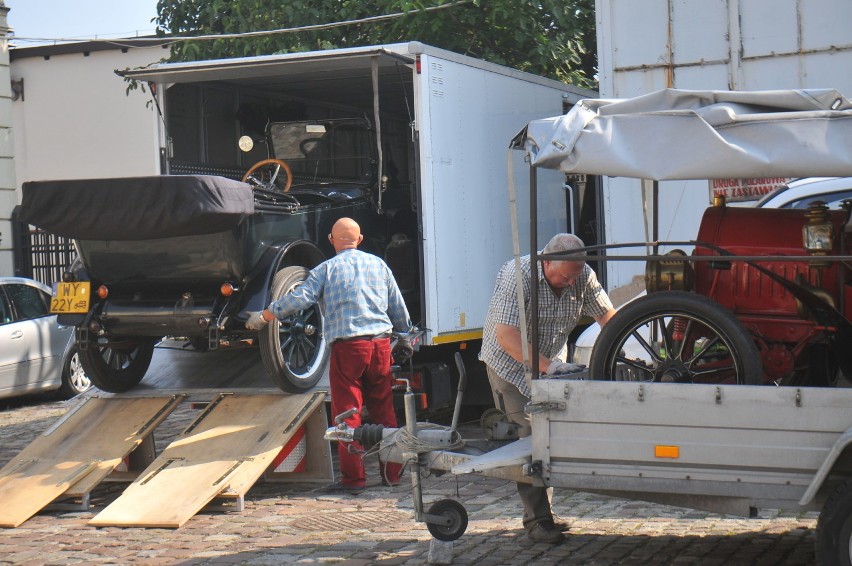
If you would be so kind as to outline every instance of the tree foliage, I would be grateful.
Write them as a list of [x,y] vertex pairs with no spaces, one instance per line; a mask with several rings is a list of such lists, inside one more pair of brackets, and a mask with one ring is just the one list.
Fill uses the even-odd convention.
[[172,59],[182,61],[246,56],[381,44],[416,40],[439,47],[585,87],[594,87],[596,67],[594,0],[472,0],[429,12],[407,13],[432,6],[452,4],[453,0],[252,0],[158,0],[158,33],[184,36],[229,34],[280,29],[354,20],[391,13],[406,12],[404,16],[387,21],[355,24],[314,31],[303,31],[248,38],[177,42],[172,51]]

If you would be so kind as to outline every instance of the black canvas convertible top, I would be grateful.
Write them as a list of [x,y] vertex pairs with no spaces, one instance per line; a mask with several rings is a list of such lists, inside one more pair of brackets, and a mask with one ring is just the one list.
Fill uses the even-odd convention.
[[254,202],[252,190],[248,184],[216,176],[193,175],[27,182],[23,184],[23,198],[20,214],[22,220],[54,234],[69,238],[88,240],[137,240],[205,234],[228,230],[238,225],[245,217],[254,213]]

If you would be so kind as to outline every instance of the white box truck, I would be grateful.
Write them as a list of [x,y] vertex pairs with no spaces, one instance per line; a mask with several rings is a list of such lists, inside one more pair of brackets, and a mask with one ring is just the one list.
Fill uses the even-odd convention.
[[[77,239],[93,288],[100,282],[110,285],[110,297],[93,306],[84,318],[65,321],[94,331],[88,338],[104,358],[112,343],[127,350],[161,335],[187,336],[202,349],[253,341],[243,326],[247,312],[265,307],[277,292],[274,275],[289,267],[311,268],[334,253],[325,236],[338,216],[355,215],[366,237],[362,249],[385,257],[402,289],[414,323],[426,331],[410,378],[421,394],[421,406],[437,409],[453,403],[453,355],[460,350],[472,372],[495,274],[512,253],[507,200],[507,139],[529,120],[563,112],[576,101],[596,93],[418,43],[412,43],[185,63],[164,63],[118,73],[151,86],[160,116],[161,173],[169,175],[217,175],[256,184],[253,216],[211,245],[210,235],[194,234],[191,219],[169,228],[185,240],[163,243],[155,255],[150,245],[125,249],[115,242],[91,243],[105,223],[94,213],[92,231],[84,234],[77,223],[67,235]],[[308,315],[293,327],[307,329],[296,337],[309,352],[287,351],[286,338],[268,343],[261,333],[260,346],[270,374],[280,373],[282,388],[299,391],[313,385],[324,368],[327,349]],[[567,230],[565,177],[553,171],[539,181],[554,188],[539,204],[539,240]],[[226,299],[205,296],[201,281],[210,288],[220,279],[238,291]],[[486,380],[472,380],[468,399],[490,404]],[[47,201],[49,209],[73,187],[55,183],[30,190],[54,191]],[[146,368],[138,368],[132,380],[122,379],[114,389],[128,389]],[[128,199],[150,189],[143,184],[127,188]],[[100,385],[110,388],[111,372],[105,367]],[[199,262],[212,247],[220,251],[219,256]],[[129,201],[115,206],[157,206]],[[245,248],[247,242],[266,250],[262,253]],[[143,365],[150,355],[131,355]],[[122,183],[104,181],[103,191]],[[84,183],[81,191],[96,190],[96,185]],[[176,253],[184,245],[185,264]],[[114,226],[119,233],[130,227]]]

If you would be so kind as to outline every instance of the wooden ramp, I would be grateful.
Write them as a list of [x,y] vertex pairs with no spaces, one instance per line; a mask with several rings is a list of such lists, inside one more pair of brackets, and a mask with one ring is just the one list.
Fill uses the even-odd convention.
[[134,398],[122,399],[90,397],[72,409],[0,470],[0,527],[17,527],[71,488],[77,492],[89,490],[105,478],[175,409],[182,399],[178,396],[163,398]]
[[163,452],[125,491],[122,495],[89,522],[93,526],[103,526],[176,528],[181,526],[213,499],[234,485],[236,489],[246,491],[264,472],[283,447],[311,415],[321,411],[325,393],[321,391],[312,394],[300,395],[269,394],[265,395],[221,394]]

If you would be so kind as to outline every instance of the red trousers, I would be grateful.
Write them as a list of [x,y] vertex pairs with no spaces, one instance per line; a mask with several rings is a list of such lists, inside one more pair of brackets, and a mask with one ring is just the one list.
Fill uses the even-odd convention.
[[[338,415],[356,406],[360,412],[346,419],[347,424],[354,428],[361,425],[361,410],[365,405],[372,423],[396,428],[397,423],[393,407],[390,338],[341,341],[332,343],[330,367],[330,389],[332,415]],[[338,452],[343,484],[360,487],[365,485],[365,470],[361,454],[349,452],[349,445],[358,450],[364,450],[358,442],[348,443],[338,442]],[[400,481],[401,464],[380,462],[383,480],[394,485]]]

